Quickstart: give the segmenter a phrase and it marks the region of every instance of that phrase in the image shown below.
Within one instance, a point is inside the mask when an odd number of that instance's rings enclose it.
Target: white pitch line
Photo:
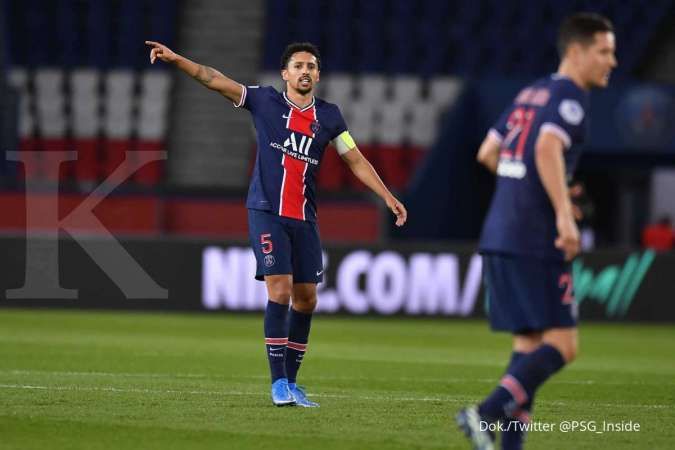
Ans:
[[[207,391],[191,390],[187,391],[175,390],[142,389],[138,388],[119,388],[107,386],[101,387],[61,386],[46,386],[14,384],[0,384],[0,389],[43,390],[51,391],[96,392],[131,393],[152,394],[202,395],[243,396],[267,396],[266,392],[223,391]],[[407,397],[385,396],[363,396],[332,394],[318,394],[312,394],[313,397],[328,398],[339,398],[365,400],[378,400],[397,401],[452,402],[466,401],[469,397],[464,398],[454,397],[443,398],[441,397]]]
[[[211,379],[215,380],[222,379],[236,379],[247,380],[254,379],[267,380],[269,375],[237,375],[215,374],[179,373],[128,373],[61,371],[16,370],[0,370],[0,374],[23,375],[44,375],[67,376],[100,377],[139,378],[178,378]],[[425,383],[452,383],[475,382],[489,384],[496,384],[497,380],[490,378],[464,378],[452,377],[444,378],[402,377],[385,377],[349,376],[319,376],[311,376],[311,380],[340,381],[355,381],[388,382],[392,381]],[[605,381],[599,382],[595,380],[556,380],[555,384],[584,385],[644,385],[653,384],[664,385],[662,381],[651,383],[647,383],[643,381]]]
[[[133,393],[148,394],[204,395],[239,396],[267,396],[267,392],[222,391],[178,390],[166,390],[131,388],[118,388],[109,386],[99,387],[65,386],[48,386],[13,384],[0,384],[0,389],[16,389],[58,391],[91,392]],[[310,396],[320,398],[330,398],[369,401],[429,402],[466,403],[474,401],[474,397],[467,396],[433,397],[426,396],[422,397],[400,397],[392,395],[376,396],[368,396],[337,394],[316,393]],[[654,405],[605,403],[606,404],[595,404],[594,406],[613,408],[675,409],[673,405],[652,404]],[[556,406],[570,406],[575,403],[555,401],[544,402]]]
[[[121,372],[119,373],[103,372],[55,371],[25,370],[17,370],[0,370],[0,374],[29,375],[47,375],[70,376],[89,376],[133,378],[207,378],[212,377],[214,375],[182,373],[127,373]]]

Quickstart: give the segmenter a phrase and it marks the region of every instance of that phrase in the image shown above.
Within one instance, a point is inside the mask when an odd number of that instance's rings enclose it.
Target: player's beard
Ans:
[[[301,82],[302,84],[302,79],[299,79],[295,88],[296,92],[297,92],[302,95],[305,95],[311,92],[313,88],[313,81],[310,77],[308,87],[302,87]]]

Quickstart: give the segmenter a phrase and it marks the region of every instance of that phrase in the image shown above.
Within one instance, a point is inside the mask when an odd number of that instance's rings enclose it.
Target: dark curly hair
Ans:
[[[291,59],[292,55],[298,52],[307,52],[315,56],[317,60],[317,64],[319,69],[321,68],[321,60],[320,53],[318,49],[314,44],[307,42],[296,42],[288,45],[284,51],[281,58],[281,70],[286,69],[289,61]]]

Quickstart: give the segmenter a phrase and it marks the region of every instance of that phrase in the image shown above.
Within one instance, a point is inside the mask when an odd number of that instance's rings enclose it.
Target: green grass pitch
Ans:
[[[321,405],[320,409],[274,408],[269,401],[267,368],[262,337],[261,315],[113,313],[39,310],[0,310],[0,449],[284,449],[469,449],[452,418],[457,409],[478,400],[492,389],[509,356],[509,336],[490,333],[483,321],[315,317],[309,351],[299,381]],[[584,324],[581,328],[581,353],[579,359],[539,390],[533,421],[555,424],[556,430],[529,432],[528,448],[565,449],[666,449],[675,447],[675,326]],[[562,432],[556,427],[564,420],[593,421],[600,432],[604,423],[639,422],[640,431],[594,433],[590,431]]]

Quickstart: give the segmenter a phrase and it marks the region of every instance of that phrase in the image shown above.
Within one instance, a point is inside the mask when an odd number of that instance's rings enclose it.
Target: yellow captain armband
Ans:
[[[339,155],[343,155],[357,146],[348,131],[344,131],[339,135],[335,138],[333,142],[336,148]]]

